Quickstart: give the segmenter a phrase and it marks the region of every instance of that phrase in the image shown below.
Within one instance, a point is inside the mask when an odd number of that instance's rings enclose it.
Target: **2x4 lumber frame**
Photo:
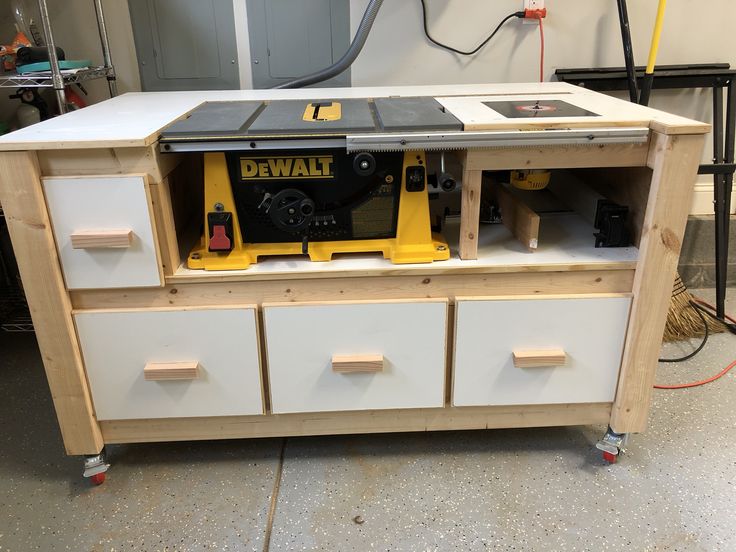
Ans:
[[[635,273],[632,306],[616,396],[613,406],[610,426],[617,433],[641,432],[646,428],[660,348],[671,296],[671,286],[674,279],[698,167],[704,144],[704,135],[669,135],[654,133],[647,164],[653,170],[639,248],[639,262]]]
[[[45,204],[38,160],[35,152],[0,152],[0,200],[5,210],[7,223],[27,299],[66,451],[69,455],[98,454],[104,445],[100,428],[95,416],[71,313],[71,302],[65,287],[49,218]]]

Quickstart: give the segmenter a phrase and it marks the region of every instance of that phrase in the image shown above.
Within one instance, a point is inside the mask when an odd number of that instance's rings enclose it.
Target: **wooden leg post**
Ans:
[[[477,259],[478,239],[481,196],[481,189],[482,171],[469,169],[468,156],[472,155],[472,152],[468,152],[463,165],[461,213],[461,218],[459,252],[460,258],[466,260]]]
[[[35,152],[0,153],[0,196],[17,260],[43,360],[67,454],[88,455],[100,453],[104,444],[99,425],[95,417],[71,314],[71,303],[64,284],[41,184],[39,164]]]
[[[704,144],[704,135],[667,135],[654,133],[647,164],[653,171],[639,249],[639,261],[634,280],[632,307],[616,397],[613,406],[610,426],[617,433],[642,432],[646,426],[659,353],[670,300],[672,287],[698,167]]]

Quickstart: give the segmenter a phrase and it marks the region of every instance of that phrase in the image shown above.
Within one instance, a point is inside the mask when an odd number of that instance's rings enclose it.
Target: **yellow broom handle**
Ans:
[[[655,66],[663,24],[664,16],[666,5],[666,0],[659,0],[658,8],[652,38],[646,70],[646,74],[653,74]]]

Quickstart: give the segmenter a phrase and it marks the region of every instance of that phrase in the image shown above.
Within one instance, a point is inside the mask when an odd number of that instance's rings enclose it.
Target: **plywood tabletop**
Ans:
[[[492,130],[579,126],[581,120],[588,121],[594,118],[578,119],[577,123],[571,118],[534,119],[514,120],[501,117],[481,103],[489,99],[516,99],[544,97],[563,99],[590,106],[591,110],[601,115],[597,119],[609,126],[648,126],[660,132],[694,134],[709,132],[709,125],[633,104],[565,83],[551,82],[547,83],[517,83],[338,88],[282,90],[231,90],[130,93],[0,136],[0,151],[55,149],[79,149],[109,147],[133,147],[148,146],[156,141],[161,130],[206,101],[360,98],[427,96],[435,97],[466,125],[466,130]]]
[[[437,97],[438,101],[449,111],[462,122],[466,131],[493,130],[514,130],[620,127],[648,127],[665,134],[701,134],[709,132],[711,125],[635,104],[609,96],[576,87],[562,91],[549,89],[533,94],[502,94]],[[537,102],[541,106],[558,104],[560,111],[541,112],[545,117],[510,118],[505,111],[512,110],[513,106],[503,103],[533,105]],[[564,107],[567,103],[576,107],[581,111],[588,111],[591,116],[568,115]]]

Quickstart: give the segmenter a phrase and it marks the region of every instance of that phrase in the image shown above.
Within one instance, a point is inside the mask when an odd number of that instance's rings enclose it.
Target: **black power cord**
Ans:
[[[664,363],[675,363],[687,361],[699,353],[705,346],[709,337],[709,329],[708,324],[703,314],[702,309],[698,304],[691,300],[689,305],[693,308],[700,318],[704,327],[704,336],[702,341],[698,347],[694,351],[683,357],[671,359],[667,359],[659,358],[658,361]]]
[[[506,22],[515,17],[518,18],[525,18],[525,12],[523,11],[515,12],[508,15],[502,20],[491,34],[480,44],[474,49],[470,51],[463,51],[442,43],[433,38],[430,34],[428,29],[427,10],[425,0],[420,0],[422,8],[424,33],[429,41],[438,46],[449,51],[462,55],[468,56],[476,54],[480,50],[492,39]]]

